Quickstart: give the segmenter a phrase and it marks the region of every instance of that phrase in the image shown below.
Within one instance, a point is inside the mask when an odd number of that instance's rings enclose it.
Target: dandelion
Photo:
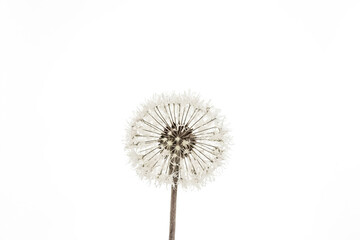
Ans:
[[[169,240],[175,239],[175,223],[177,190],[178,184],[185,188],[194,186],[198,188],[206,184],[207,181],[212,179],[216,170],[223,164],[225,152],[227,145],[227,132],[223,126],[223,119],[211,105],[199,99],[199,97],[189,93],[184,94],[160,95],[156,95],[139,109],[128,130],[127,147],[130,159],[139,176],[147,179],[159,185],[171,185],[171,196],[170,227]]]

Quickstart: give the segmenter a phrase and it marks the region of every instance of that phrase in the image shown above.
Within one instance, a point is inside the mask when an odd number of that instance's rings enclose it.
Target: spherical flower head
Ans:
[[[224,128],[223,123],[223,119],[211,105],[200,100],[199,97],[191,93],[184,94],[160,95],[154,95],[153,99],[144,104],[131,122],[128,132],[127,141],[127,149],[132,163],[140,176],[153,181],[158,184],[178,184],[184,187],[191,186],[200,187],[213,177],[215,171],[223,164],[225,152],[228,146],[227,142],[228,138],[227,132]]]

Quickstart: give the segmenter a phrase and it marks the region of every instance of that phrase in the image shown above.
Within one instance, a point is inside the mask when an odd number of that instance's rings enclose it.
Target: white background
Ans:
[[[140,180],[128,163],[123,142],[127,123],[136,107],[154,93],[191,90],[212,101],[226,117],[234,140],[227,167],[215,181],[199,191],[178,191],[177,240],[205,239],[348,240],[360,240],[360,87],[360,3],[354,0],[256,1],[169,0],[67,1],[30,1],[0,0],[0,240],[143,239],[168,239],[170,192],[169,188],[157,188]]]

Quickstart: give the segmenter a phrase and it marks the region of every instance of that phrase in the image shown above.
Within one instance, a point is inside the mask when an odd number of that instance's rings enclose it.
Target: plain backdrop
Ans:
[[[172,0],[34,1],[0,0],[0,240],[40,240],[105,239],[109,240],[168,239],[170,188],[158,188],[141,181],[128,163],[123,142],[128,121],[137,107],[154,93],[192,90],[221,109],[234,138],[226,169],[211,183],[199,191],[178,190],[177,240],[208,239],[264,240],[356,240],[360,239],[360,35],[360,2],[354,0],[254,1]]]

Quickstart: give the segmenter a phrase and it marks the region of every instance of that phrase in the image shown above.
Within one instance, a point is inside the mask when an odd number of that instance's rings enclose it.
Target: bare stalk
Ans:
[[[171,188],[171,197],[170,216],[170,221],[169,236],[169,240],[175,240],[175,235],[176,215],[177,195],[177,188],[179,169],[179,163],[180,159],[177,157],[178,158],[174,158],[173,164],[171,164],[172,166],[170,170],[171,172],[175,172],[176,173],[174,176],[173,180],[174,183]]]

